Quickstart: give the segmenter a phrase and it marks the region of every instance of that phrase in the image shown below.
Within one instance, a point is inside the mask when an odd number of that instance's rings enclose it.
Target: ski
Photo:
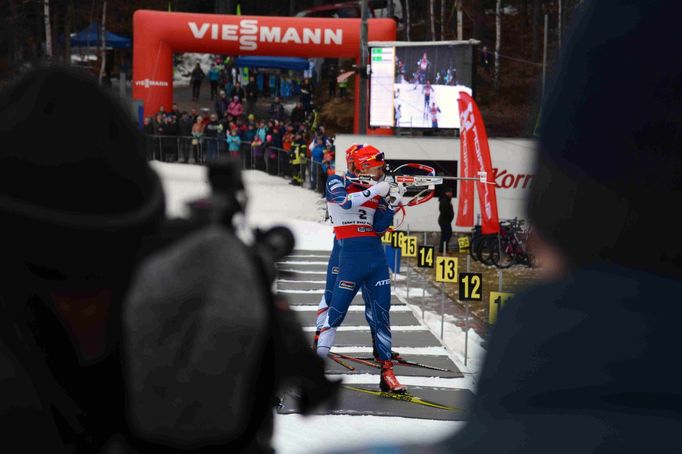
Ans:
[[[396,358],[395,356],[391,359],[401,365],[417,367],[439,371],[445,372],[449,372],[454,373],[454,371],[448,369],[421,363],[416,362],[404,359],[398,356]],[[368,361],[375,359],[371,357],[359,357],[356,359]]]
[[[366,365],[370,367],[381,369],[380,365],[374,362],[361,359],[355,357],[342,354],[338,353],[330,353],[330,355],[338,356],[338,357],[351,361]]]
[[[384,398],[389,398],[393,399],[430,407],[450,411],[458,411],[461,410],[455,407],[451,407],[426,400],[408,393],[402,394],[379,391],[356,387],[347,385],[343,385],[344,388],[355,391],[369,394]]]
[[[347,369],[353,371],[355,370],[355,368],[339,358],[333,353],[331,353],[327,356],[331,359]]]

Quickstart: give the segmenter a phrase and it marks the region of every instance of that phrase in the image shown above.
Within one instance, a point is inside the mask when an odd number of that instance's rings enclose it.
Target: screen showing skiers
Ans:
[[[370,127],[387,126],[407,128],[459,128],[458,93],[462,90],[472,95],[472,45],[433,45],[415,46],[394,47],[391,52],[384,49],[372,52],[372,79],[370,95]]]

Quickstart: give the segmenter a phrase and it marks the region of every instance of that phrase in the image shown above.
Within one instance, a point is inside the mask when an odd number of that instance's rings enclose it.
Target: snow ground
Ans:
[[[278,452],[286,454],[336,451],[390,443],[432,443],[450,435],[463,426],[463,422],[435,421],[394,417],[331,415],[303,417],[299,415],[276,415],[273,445]],[[324,220],[324,202],[316,192],[289,184],[286,180],[257,171],[243,171],[248,200],[245,222],[248,226],[264,228],[283,224],[294,232],[297,250],[332,250],[332,229]],[[477,372],[482,364],[484,351],[480,346],[482,340],[473,330],[469,330],[467,367],[464,366],[464,331],[456,325],[454,317],[446,316],[444,322],[444,347],[414,348],[400,349],[403,354],[449,355],[466,377],[458,379],[446,379],[434,377],[399,377],[400,381],[408,385],[420,385],[475,389]],[[208,195],[210,189],[206,179],[206,168],[202,166],[152,162],[152,166],[160,176],[165,190],[168,216],[188,216],[187,202]],[[440,339],[441,316],[427,310],[424,314],[423,324]],[[333,376],[354,383],[375,383],[376,377],[365,374],[353,376]],[[405,276],[397,275],[399,285],[394,288],[394,295],[404,300],[405,288]],[[418,320],[422,320],[422,308],[409,304],[396,310],[411,310]],[[343,353],[369,353],[371,349],[349,348],[333,350]],[[299,257],[292,261],[301,262],[320,262],[320,257]],[[311,273],[311,280],[322,280],[324,273],[317,274]],[[411,288],[410,294],[421,294],[421,288]],[[295,310],[312,310],[304,307],[294,307]],[[351,310],[365,309],[351,306]]]

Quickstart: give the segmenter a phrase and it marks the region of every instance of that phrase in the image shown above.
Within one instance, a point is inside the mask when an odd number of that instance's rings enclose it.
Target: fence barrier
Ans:
[[[308,158],[304,155],[297,160],[292,159],[292,151],[272,146],[252,146],[252,142],[241,142],[238,149],[231,149],[225,138],[181,136],[145,135],[145,149],[147,159],[163,162],[176,162],[200,164],[205,164],[209,160],[224,156],[231,156],[241,160],[243,170],[252,169],[265,171],[269,174],[292,179],[293,183],[309,188],[321,194],[324,193],[327,174],[323,164]]]

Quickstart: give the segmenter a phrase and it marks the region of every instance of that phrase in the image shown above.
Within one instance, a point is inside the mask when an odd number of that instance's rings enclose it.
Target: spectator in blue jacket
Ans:
[[[232,128],[229,135],[228,135],[226,140],[230,156],[236,158],[240,157],[240,152],[241,140],[238,134],[236,128]]]
[[[208,76],[210,84],[210,96],[211,100],[214,100],[217,94],[218,85],[220,74],[219,70],[214,63],[212,63],[208,72]]]
[[[253,141],[256,136],[256,131],[255,127],[253,123],[249,123],[246,130],[241,134],[241,140],[244,142],[249,143]]]
[[[325,146],[322,137],[318,136],[316,142],[311,151],[312,162],[313,160],[311,171],[311,186],[314,190],[317,186],[317,181],[318,173],[321,172],[321,168],[325,149]]]

